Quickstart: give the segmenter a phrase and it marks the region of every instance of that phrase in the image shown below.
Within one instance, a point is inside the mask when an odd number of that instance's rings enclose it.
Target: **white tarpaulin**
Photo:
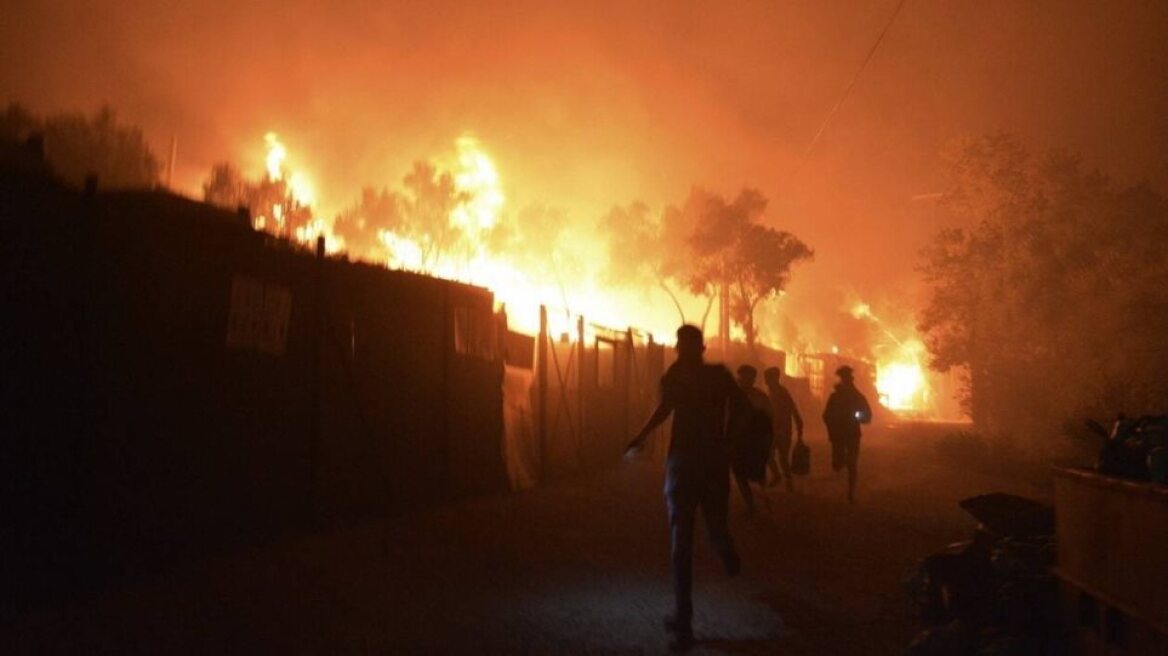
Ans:
[[[540,454],[538,440],[534,425],[533,406],[531,398],[531,390],[535,376],[532,370],[518,367],[506,366],[503,385],[503,415],[504,423],[503,456],[511,489],[520,490],[534,488],[538,482],[540,463]]]

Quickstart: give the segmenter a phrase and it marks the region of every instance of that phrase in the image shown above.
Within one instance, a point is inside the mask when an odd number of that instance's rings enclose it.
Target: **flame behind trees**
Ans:
[[[753,348],[759,339],[754,315],[761,302],[782,292],[789,280],[792,266],[813,256],[813,250],[791,233],[763,225],[761,221],[768,202],[757,190],[743,189],[735,199],[729,202],[719,195],[694,187],[681,207],[667,207],[657,222],[651,219],[647,205],[635,203],[627,207],[614,207],[602,221],[601,226],[609,238],[612,275],[618,279],[647,274],[668,294],[684,322],[685,314],[673,288],[680,287],[707,300],[701,323],[704,330],[712,303],[721,294],[729,304],[730,318],[743,328],[748,344]]]
[[[310,184],[299,170],[286,175],[285,169],[286,149],[273,132],[264,137],[268,148],[265,160],[265,174],[256,181],[248,180],[236,167],[226,162],[215,164],[203,186],[204,201],[227,208],[247,208],[257,229],[264,229],[277,235],[297,238],[301,241],[308,241],[324,230],[321,222],[313,217],[312,204],[315,199]]]
[[[504,200],[494,166],[473,137],[464,136],[457,140],[457,169],[453,171],[443,169],[430,161],[415,161],[410,171],[402,178],[400,190],[389,186],[363,188],[360,200],[338,214],[333,229],[352,253],[362,257],[388,262],[392,266],[432,273],[450,261],[468,262],[483,254],[498,238],[495,233],[501,232],[499,214]]]
[[[560,305],[566,321],[582,312],[602,321],[649,322],[657,329],[671,324],[613,288],[613,282],[645,289],[649,280],[668,295],[682,322],[686,321],[683,290],[705,299],[702,327],[716,298],[723,298],[733,321],[742,328],[751,347],[759,340],[754,315],[760,304],[786,287],[793,264],[812,257],[811,249],[793,235],[761,224],[767,203],[759,192],[745,189],[732,201],[694,187],[682,205],[666,207],[656,221],[647,205],[638,202],[614,208],[597,223],[573,223],[563,210],[536,203],[504,214],[504,195],[495,165],[472,136],[458,138],[455,157],[443,162],[417,160],[396,186],[364,187],[358,200],[343,210],[326,226],[312,215],[313,208],[284,168],[288,153],[274,135],[268,134],[267,174],[259,182],[250,182],[228,163],[215,166],[203,188],[206,199],[221,206],[248,206],[256,217],[256,227],[304,241],[324,233],[354,257],[491,288],[499,300],[519,310],[519,314],[535,316],[538,304]]]
[[[952,183],[942,202],[964,226],[941,231],[923,254],[921,269],[930,294],[918,320],[935,368],[944,371],[956,366],[967,370],[964,405],[975,421],[989,432],[1047,435],[1061,431],[1060,422],[1092,415],[1102,417],[1120,411],[1136,414],[1163,408],[1168,401],[1161,383],[1168,359],[1162,336],[1168,316],[1168,200],[1143,185],[1121,190],[1099,173],[1085,170],[1077,158],[1060,152],[1034,157],[1012,137],[999,135],[955,142],[946,157]]]
[[[718,288],[729,305],[730,319],[743,328],[748,345],[753,349],[759,338],[754,314],[761,302],[779,294],[789,282],[792,265],[813,258],[812,249],[791,233],[762,225],[760,221],[767,207],[767,200],[757,190],[743,189],[735,200],[728,203],[718,195],[707,195],[700,218],[689,240],[694,259],[687,276],[687,285],[694,292]]]

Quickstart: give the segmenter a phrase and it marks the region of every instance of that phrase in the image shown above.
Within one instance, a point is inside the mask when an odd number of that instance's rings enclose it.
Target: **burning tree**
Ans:
[[[438,170],[433,164],[419,161],[414,163],[413,170],[402,179],[406,192],[399,197],[403,217],[401,232],[421,247],[421,259],[419,268],[424,271],[430,271],[442,256],[452,251],[465,250],[463,226],[456,225],[451,218],[456,209],[470,199],[470,195],[456,186],[454,177],[450,172]]]
[[[203,186],[204,200],[209,203],[232,209],[243,207],[248,209],[254,224],[259,229],[265,229],[278,235],[305,237],[304,232],[313,220],[313,214],[310,206],[298,200],[286,181],[267,176],[254,181],[248,180],[231,164],[224,162],[215,165]]]
[[[355,255],[387,262],[392,266],[436,274],[466,273],[472,262],[483,257],[488,250],[514,235],[499,225],[504,199],[497,169],[474,136],[464,135],[455,140],[455,157],[444,166],[430,161],[417,160],[403,178],[399,189],[366,187],[359,201],[336,217],[333,228]]]
[[[204,201],[231,209],[243,207],[247,208],[257,229],[264,229],[278,235],[292,237],[302,241],[308,241],[321,231],[314,219],[312,209],[314,195],[311,186],[300,172],[286,173],[284,165],[286,149],[273,132],[264,136],[268,146],[265,174],[256,181],[247,180],[237,168],[226,162],[216,164],[203,185]]]
[[[336,235],[343,239],[346,246],[351,253],[359,257],[380,262],[388,261],[390,254],[383,238],[383,233],[400,231],[405,221],[402,208],[402,201],[398,194],[387,188],[364,187],[359,200],[336,216],[333,228]]]
[[[334,232],[344,240],[348,249],[360,257],[382,261],[390,261],[405,268],[432,273],[444,258],[469,259],[478,244],[469,238],[475,227],[459,223],[456,218],[471,198],[471,194],[457,186],[454,174],[438,169],[432,162],[416,161],[408,174],[402,178],[402,189],[365,187],[358,201],[337,215],[334,224]]]

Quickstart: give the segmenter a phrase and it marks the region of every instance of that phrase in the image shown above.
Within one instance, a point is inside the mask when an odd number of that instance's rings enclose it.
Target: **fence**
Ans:
[[[541,332],[537,338],[538,392],[537,414],[540,424],[541,451],[545,472],[550,476],[568,470],[593,467],[619,457],[623,448],[651,411],[656,398],[657,383],[664,370],[664,349],[649,336],[630,328],[622,330],[587,323],[584,317],[578,317],[575,340],[553,340],[547,329],[546,308],[541,308]]]
[[[4,533],[0,543],[0,582],[16,599],[171,561],[177,557],[285,531],[453,497],[508,488],[502,453],[502,355],[490,291],[432,278],[334,259],[251,230],[246,218],[162,193],[144,192],[84,195],[61,188],[46,178],[3,175],[0,179],[0,267],[5,283],[0,305],[4,348],[0,386],[6,454],[0,461]]]

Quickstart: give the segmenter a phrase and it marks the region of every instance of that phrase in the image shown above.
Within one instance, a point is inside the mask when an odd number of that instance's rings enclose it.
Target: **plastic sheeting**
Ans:
[[[536,434],[531,391],[535,377],[532,369],[505,366],[503,386],[503,457],[511,490],[523,490],[535,487],[539,481],[540,457],[538,438]]]

